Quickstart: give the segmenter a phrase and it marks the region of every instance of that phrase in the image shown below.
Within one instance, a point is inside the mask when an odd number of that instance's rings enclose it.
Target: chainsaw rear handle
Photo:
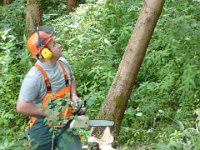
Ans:
[[[84,115],[86,113],[87,109],[86,108],[82,108],[83,104],[81,101],[78,101],[76,107],[77,108],[72,108],[72,105],[70,104],[69,103],[67,107],[62,114],[69,119],[71,116],[79,115],[77,116]]]
[[[77,104],[77,109],[76,107],[75,111],[72,112],[72,115],[78,115],[80,110],[81,110],[83,103],[80,101],[78,101]]]

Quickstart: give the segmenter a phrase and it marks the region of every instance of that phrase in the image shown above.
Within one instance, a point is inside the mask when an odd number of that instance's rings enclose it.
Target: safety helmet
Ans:
[[[53,38],[54,29],[51,28],[53,27],[39,26],[41,27],[37,27],[37,32],[34,33],[28,40],[27,45],[28,49],[33,56],[38,56],[42,49],[44,49],[46,46]]]

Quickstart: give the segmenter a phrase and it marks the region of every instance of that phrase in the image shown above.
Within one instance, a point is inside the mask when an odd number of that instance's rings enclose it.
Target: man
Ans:
[[[50,123],[54,118],[52,117],[62,115],[66,116],[65,107],[66,109],[66,103],[70,101],[70,100],[75,101],[77,100],[76,87],[75,80],[72,74],[71,68],[66,60],[62,56],[61,45],[55,42],[53,35],[53,31],[54,31],[52,27],[38,27],[36,32],[29,38],[28,43],[28,49],[32,55],[37,57],[38,59],[35,65],[29,71],[25,77],[22,84],[19,95],[17,103],[17,112],[30,116],[29,127],[29,133],[31,141],[32,147],[37,150],[49,150],[57,147],[58,150],[77,150],[81,149],[81,143],[78,136],[67,130],[61,134],[58,138],[53,139],[53,135],[57,136],[62,128],[61,129],[51,125],[45,122],[45,118],[50,118]],[[62,104],[61,110],[57,111],[58,112],[54,111],[57,104],[60,100]],[[49,131],[56,128],[56,132]],[[53,103],[53,105],[49,105]]]

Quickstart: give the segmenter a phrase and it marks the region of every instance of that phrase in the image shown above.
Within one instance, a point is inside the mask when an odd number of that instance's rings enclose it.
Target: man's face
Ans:
[[[52,39],[47,45],[47,47],[51,50],[53,54],[53,58],[51,58],[57,61],[62,55],[61,46],[61,45],[57,43],[56,43],[54,39]]]

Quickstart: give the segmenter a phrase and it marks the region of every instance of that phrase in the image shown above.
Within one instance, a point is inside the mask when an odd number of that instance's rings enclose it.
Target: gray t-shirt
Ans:
[[[31,102],[37,104],[41,102],[47,91],[46,88],[46,86],[43,74],[34,66],[33,66],[26,75],[24,79],[20,90],[19,97],[20,98],[25,101],[27,102]],[[52,92],[58,91],[66,86],[65,84],[65,80],[63,72],[61,67],[58,63],[58,61],[55,65],[51,65],[44,63],[43,63],[38,60],[36,63],[38,64],[44,69],[48,76],[51,84]],[[67,61],[67,60],[62,57],[60,59],[64,66],[67,72],[69,83],[69,85],[71,85],[72,73],[71,69]]]

